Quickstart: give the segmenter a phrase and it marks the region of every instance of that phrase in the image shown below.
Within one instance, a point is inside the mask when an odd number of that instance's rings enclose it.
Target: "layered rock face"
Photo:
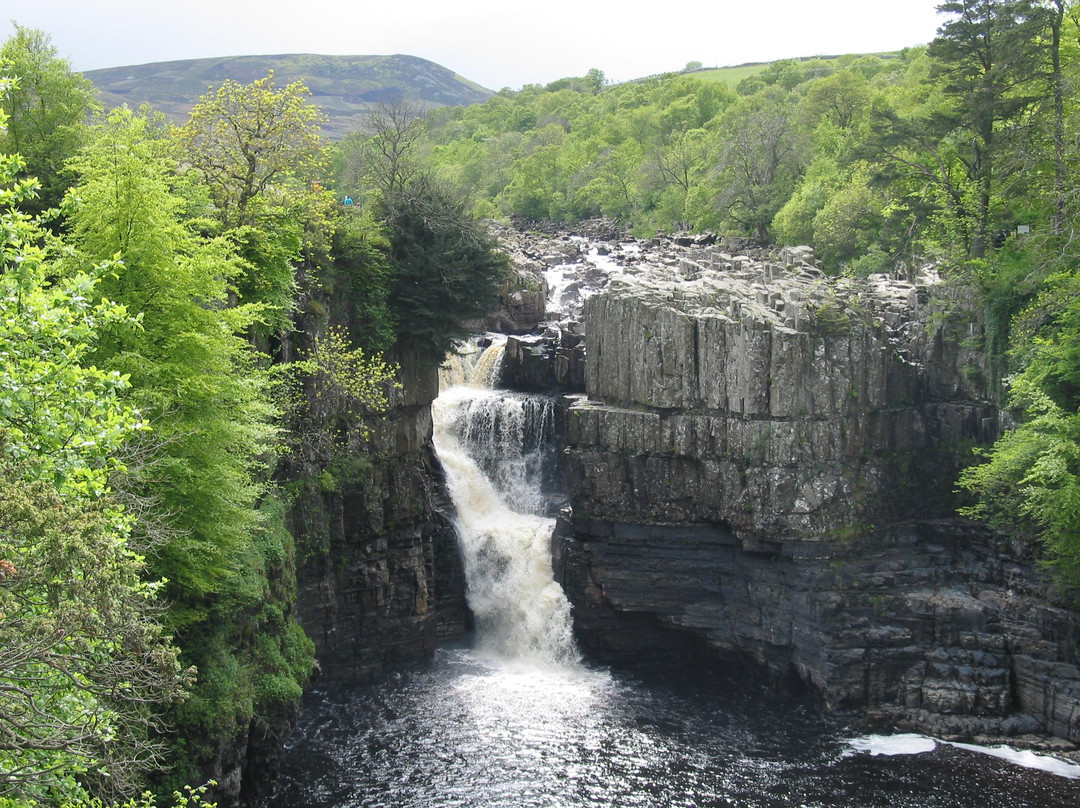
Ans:
[[[806,249],[787,250],[767,261],[734,256],[714,248],[688,248],[677,263],[634,270],[585,302],[587,396],[574,401],[567,413],[567,466],[574,517],[556,535],[556,566],[572,602],[581,643],[607,659],[632,661],[652,652],[699,652],[703,645],[722,658],[755,660],[779,677],[796,676],[817,691],[829,708],[886,724],[957,737],[1045,732],[1080,742],[1080,672],[1077,667],[1078,614],[1047,604],[1047,581],[1024,550],[955,515],[955,478],[974,445],[990,443],[1001,431],[977,352],[980,323],[930,275],[910,284],[876,276],[867,281],[825,278]]]
[[[351,458],[351,467],[330,468],[323,488],[299,498],[292,517],[302,554],[298,572],[298,618],[316,645],[322,675],[367,680],[403,664],[430,656],[439,637],[462,634],[469,619],[464,597],[464,575],[456,534],[449,520],[451,509],[431,442],[432,428],[430,403],[438,394],[437,368],[408,356],[400,358],[402,388],[395,392],[391,410],[385,417],[371,422],[370,440],[355,433],[344,436],[343,457]]]

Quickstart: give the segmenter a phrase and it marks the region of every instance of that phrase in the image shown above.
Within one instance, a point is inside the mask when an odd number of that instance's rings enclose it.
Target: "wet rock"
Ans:
[[[394,392],[389,413],[371,422],[370,440],[359,434],[343,435],[342,455],[350,460],[320,476],[298,497],[291,516],[293,531],[305,552],[298,573],[298,618],[315,644],[322,675],[359,681],[369,679],[431,655],[439,637],[461,634],[470,620],[464,598],[464,575],[455,533],[448,517],[452,510],[433,448],[430,404],[438,392],[437,369],[411,355],[396,357],[402,368],[402,387]]]

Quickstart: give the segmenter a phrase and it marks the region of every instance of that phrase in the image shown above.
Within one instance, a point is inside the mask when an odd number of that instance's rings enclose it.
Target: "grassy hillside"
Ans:
[[[709,81],[723,82],[729,87],[734,88],[745,78],[761,73],[776,62],[758,62],[730,66],[711,68],[705,68],[690,72],[694,77]],[[900,57],[898,52],[849,55],[825,55],[809,57],[799,57],[791,61],[804,63],[815,61],[829,62],[834,61],[849,62],[854,59],[866,56],[888,59]]]
[[[485,101],[492,92],[431,61],[406,55],[378,56],[339,56],[304,54],[229,57],[174,61],[88,71],[85,75],[100,89],[103,102],[110,108],[124,104],[135,107],[148,103],[176,122],[184,120],[200,96],[229,78],[245,84],[265,76],[271,68],[279,85],[301,80],[312,90],[314,101],[330,119],[323,132],[329,137],[337,139],[360,127],[368,110],[380,101],[397,97],[417,100],[427,107],[466,105]]]

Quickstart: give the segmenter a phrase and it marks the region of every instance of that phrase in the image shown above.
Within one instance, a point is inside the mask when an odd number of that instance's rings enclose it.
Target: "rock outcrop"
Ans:
[[[431,655],[439,638],[464,633],[469,618],[464,596],[464,575],[456,534],[450,522],[451,509],[432,444],[431,402],[438,395],[438,369],[411,356],[400,357],[402,387],[393,394],[392,407],[385,417],[370,422],[370,440],[355,431],[341,437],[340,461],[308,481],[308,491],[298,499],[293,514],[294,530],[303,553],[298,570],[297,617],[314,643],[322,675],[366,680]]]
[[[586,393],[568,408],[566,461],[574,516],[557,531],[555,564],[574,607],[578,634],[585,647],[612,661],[631,661],[648,652],[707,648],[722,658],[755,660],[778,677],[796,676],[815,690],[829,708],[877,723],[964,738],[1045,732],[1080,743],[1080,671],[1077,667],[1078,613],[1050,605],[1048,581],[1026,551],[955,515],[957,469],[969,460],[972,446],[992,442],[1001,428],[978,350],[982,325],[957,291],[928,273],[913,284],[873,275],[868,281],[825,278],[806,249],[788,249],[765,261],[726,253],[719,247],[692,246],[664,264],[642,262],[585,302]]]

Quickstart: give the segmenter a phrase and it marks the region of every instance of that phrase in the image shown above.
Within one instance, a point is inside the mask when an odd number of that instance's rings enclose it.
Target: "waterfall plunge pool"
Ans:
[[[853,738],[796,697],[701,674],[672,674],[656,678],[577,665],[553,666],[503,659],[459,645],[442,647],[429,667],[400,674],[371,687],[319,686],[307,696],[305,714],[289,746],[275,791],[264,808],[443,808],[499,808],[603,806],[788,808],[1074,808],[1080,804],[1080,780],[1026,768],[964,748],[912,739]]]

